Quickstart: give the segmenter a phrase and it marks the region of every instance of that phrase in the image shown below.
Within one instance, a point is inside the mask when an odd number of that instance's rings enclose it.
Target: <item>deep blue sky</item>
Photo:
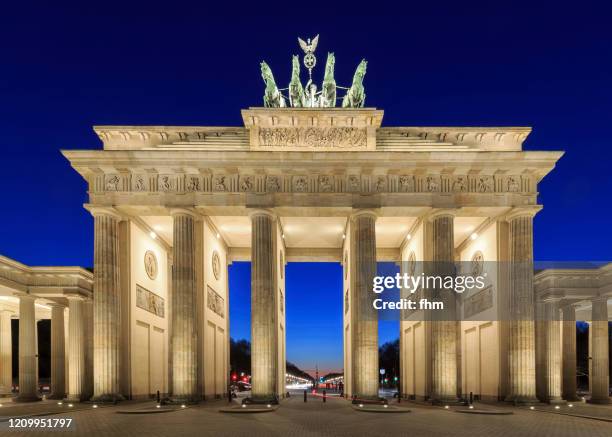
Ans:
[[[529,150],[566,150],[566,155],[539,187],[544,210],[535,218],[535,257],[539,260],[610,260],[612,243],[610,195],[612,190],[610,128],[612,121],[612,35],[609,10],[596,3],[531,2],[441,3],[426,6],[405,2],[391,6],[381,2],[364,7],[310,2],[252,4],[253,11],[231,2],[227,11],[213,11],[205,1],[194,6],[176,1],[160,7],[151,2],[141,4],[109,1],[68,7],[59,2],[9,2],[0,9],[0,111],[2,175],[2,213],[0,217],[0,253],[29,264],[92,265],[92,219],[80,206],[86,201],[86,186],[59,153],[59,149],[86,149],[102,147],[90,127],[95,124],[163,124],[240,125],[240,108],[260,105],[263,86],[259,72],[259,60],[268,60],[280,84],[289,80],[290,55],[300,53],[295,39],[321,33],[318,53],[321,64],[328,50],[336,53],[336,81],[348,84],[361,57],[369,59],[366,79],[367,105],[385,109],[383,125],[530,125],[535,129],[524,145]],[[336,267],[288,266],[289,306],[302,278],[332,284],[337,276]],[[322,327],[327,314],[314,312],[309,321]],[[298,323],[299,315],[289,307],[288,315]],[[323,344],[339,345],[336,337]],[[341,304],[338,293],[333,302]]]

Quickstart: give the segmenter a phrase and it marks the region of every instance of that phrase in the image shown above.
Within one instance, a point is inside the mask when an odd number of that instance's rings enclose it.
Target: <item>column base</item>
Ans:
[[[468,402],[457,397],[431,397],[427,400],[433,405],[455,405],[453,406],[462,405],[466,405]]]
[[[96,402],[105,403],[116,403],[125,400],[124,396],[120,394],[113,393],[111,394],[106,394],[95,396],[92,397],[91,400]]]
[[[593,399],[589,399],[586,401],[587,403],[596,404],[609,404],[611,403],[611,399],[608,397],[609,398]]]
[[[548,399],[547,403],[552,405],[565,404],[568,402],[560,397],[554,397],[556,398],[552,398]]]
[[[33,402],[40,401],[43,399],[37,395],[18,395],[18,396],[14,398],[14,402]]]
[[[531,405],[542,404],[535,396],[515,395],[510,395],[506,397],[504,401],[516,405],[527,405],[527,406]]]
[[[66,395],[64,394],[61,395],[57,394],[53,394],[53,393],[48,396],[47,395],[47,399],[56,400],[61,400],[65,399]]]
[[[76,402],[80,402],[85,401],[88,399],[83,395],[68,394],[65,399],[68,401]]]
[[[568,402],[576,402],[580,400],[580,398],[576,395],[572,395],[568,396],[562,396],[562,399]]]

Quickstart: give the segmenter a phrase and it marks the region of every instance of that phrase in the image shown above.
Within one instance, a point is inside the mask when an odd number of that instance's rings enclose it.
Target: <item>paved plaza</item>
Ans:
[[[534,410],[504,406],[476,406],[480,408],[512,411],[513,415],[460,414],[454,410],[402,402],[402,407],[410,408],[410,413],[388,414],[356,412],[347,401],[339,399],[330,399],[324,404],[320,398],[310,398],[306,404],[298,396],[283,402],[275,412],[259,414],[220,414],[219,409],[228,405],[224,402],[207,402],[200,405],[161,414],[123,414],[119,412],[133,411],[155,408],[154,402],[128,402],[113,406],[101,406],[94,409],[91,404],[58,405],[52,401],[45,401],[32,405],[4,403],[1,411],[0,435],[39,435],[50,430],[34,429],[8,429],[8,418],[46,413],[48,418],[71,417],[74,424],[70,430],[55,431],[91,437],[100,436],[250,436],[386,436],[390,435],[431,436],[570,436],[609,437],[612,433],[612,422],[557,414],[553,407],[538,407]],[[561,411],[596,416],[612,420],[612,406],[597,406],[577,404],[571,409],[564,405]]]

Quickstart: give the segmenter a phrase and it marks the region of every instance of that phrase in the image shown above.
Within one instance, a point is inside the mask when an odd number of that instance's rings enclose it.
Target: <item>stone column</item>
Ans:
[[[355,213],[350,217],[351,270],[350,284],[353,306],[353,326],[352,330],[353,360],[353,396],[359,399],[378,399],[379,377],[378,348],[378,314],[372,303],[374,295],[372,291],[373,279],[377,272],[376,255],[376,244],[375,225],[377,217],[373,211],[363,210]]]
[[[444,308],[431,311],[432,328],[432,385],[431,400],[435,402],[457,401],[457,334],[456,311],[456,297],[453,290],[430,290],[430,300],[443,302]],[[443,277],[454,274],[454,213],[447,211],[441,211],[429,217],[431,224],[431,239],[430,243],[431,257],[431,264],[428,274]]]
[[[83,301],[84,320],[85,328],[85,382],[82,399],[90,399],[93,395],[93,377],[94,379],[93,367],[93,301],[90,299]]]
[[[251,252],[251,343],[252,399],[257,402],[277,401],[277,391],[276,382],[278,369],[277,342],[276,284],[275,280],[276,242],[276,218],[271,212],[263,210],[256,210],[250,214],[252,229]]]
[[[589,333],[592,337],[592,352],[591,395],[590,402],[597,403],[606,404],[610,402],[609,391],[609,345],[608,320],[607,297],[601,297],[596,299],[592,300],[592,328]]]
[[[51,392],[50,399],[63,399],[66,393],[65,384],[65,343],[64,320],[64,306],[57,304],[52,304],[51,309]]]
[[[68,399],[74,401],[79,401],[84,400],[84,391],[86,371],[85,366],[85,353],[86,355],[84,313],[83,302],[80,297],[69,297],[69,361],[68,369],[69,374],[68,381]]]
[[[577,400],[576,360],[576,324],[575,309],[572,305],[568,305],[562,308],[563,325],[562,354],[562,370],[563,374],[562,387],[562,397],[567,401],[573,401]]]
[[[12,389],[12,350],[11,311],[2,309],[0,312],[0,395],[10,394]]]
[[[196,232],[195,228],[196,216],[189,210],[177,209],[171,211],[173,219],[173,261],[172,296],[172,380],[173,396],[176,402],[186,401],[190,402],[197,401],[197,338],[196,283]]]
[[[562,401],[561,392],[562,388],[561,367],[562,356],[561,351],[561,326],[558,302],[546,302],[544,310],[545,344],[545,357],[544,370],[546,393],[546,401],[550,403],[557,403]]]
[[[34,296],[28,295],[19,295],[19,394],[16,401],[35,401],[40,400],[38,393],[38,379],[36,371],[37,367],[36,346],[36,335],[35,300]]]
[[[535,213],[529,210],[520,210],[508,217],[510,240],[509,297],[510,309],[509,366],[509,392],[505,400],[516,403],[526,403],[537,402],[536,396],[535,362],[535,323],[534,310],[535,304],[533,278],[533,217]]]
[[[94,320],[94,399],[100,401],[114,401],[124,399],[120,392],[120,268],[119,245],[119,226],[120,216],[110,209],[96,208],[91,211],[94,217],[94,300],[93,304]],[[69,315],[69,321],[73,317]]]

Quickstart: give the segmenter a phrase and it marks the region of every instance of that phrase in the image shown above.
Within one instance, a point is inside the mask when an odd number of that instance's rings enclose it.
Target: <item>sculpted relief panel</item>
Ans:
[[[309,193],[422,193],[477,194],[500,193],[533,193],[535,182],[529,175],[464,175],[436,174],[425,175],[403,174],[360,174],[356,173],[344,174],[257,174],[219,173],[209,169],[205,174],[143,174],[145,173],[99,175],[93,180],[94,192],[122,192],[145,193],[153,192],[184,193]]]
[[[366,148],[367,144],[367,135],[366,130],[361,128],[339,127],[329,127],[319,128],[315,127],[297,128],[291,128],[260,128],[258,134],[258,145],[264,147],[288,147],[293,148],[297,147],[312,148]]]

